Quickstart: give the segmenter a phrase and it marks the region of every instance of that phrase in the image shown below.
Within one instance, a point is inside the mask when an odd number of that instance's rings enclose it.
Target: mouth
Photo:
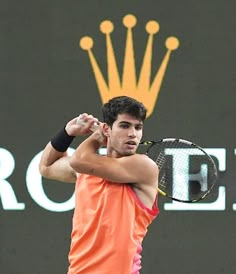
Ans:
[[[132,146],[132,147],[137,145],[135,141],[128,141],[124,144],[128,144],[126,145]]]

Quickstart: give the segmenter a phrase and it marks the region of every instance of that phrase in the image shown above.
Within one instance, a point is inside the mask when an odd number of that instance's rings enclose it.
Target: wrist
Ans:
[[[67,135],[71,137],[75,137],[74,133],[73,135],[73,130],[71,126],[66,125],[64,129]]]
[[[53,147],[53,148],[59,152],[65,152],[69,147],[75,137],[76,136],[73,136],[69,135],[65,128],[65,127],[59,131],[51,140],[51,144]]]
[[[105,138],[103,134],[100,132],[95,132],[91,135],[91,139],[92,137],[95,143],[96,141],[97,146],[99,147],[103,145],[104,143]]]

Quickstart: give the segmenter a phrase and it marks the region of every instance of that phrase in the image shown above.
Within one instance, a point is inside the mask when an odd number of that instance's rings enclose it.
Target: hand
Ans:
[[[91,137],[91,138],[95,138],[97,142],[98,142],[100,146],[106,146],[107,144],[107,138],[104,134],[103,131],[103,127],[104,123],[100,123],[98,128],[96,130]]]
[[[75,136],[77,136],[91,134],[92,132],[90,129],[94,124],[95,123],[99,125],[103,123],[100,123],[97,118],[93,117],[93,115],[90,115],[86,113],[84,113],[80,115],[80,119],[82,119],[84,123],[83,125],[77,123],[77,121],[78,117],[75,118],[68,122],[65,128],[66,132],[67,130],[68,135]]]

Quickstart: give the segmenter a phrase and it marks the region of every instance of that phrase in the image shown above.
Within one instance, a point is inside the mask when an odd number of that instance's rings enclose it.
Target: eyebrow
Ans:
[[[127,121],[121,121],[117,124],[125,124],[132,125],[132,123]],[[139,125],[143,126],[143,122],[139,122],[139,123],[133,125],[137,126],[141,126]]]

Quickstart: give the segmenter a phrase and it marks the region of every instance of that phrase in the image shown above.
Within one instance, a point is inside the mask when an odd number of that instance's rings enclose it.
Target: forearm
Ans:
[[[95,132],[84,141],[80,144],[73,155],[70,160],[70,164],[75,171],[82,173],[88,173],[88,170],[92,168],[93,164],[100,160],[101,160],[99,155],[97,153],[98,149],[100,148],[103,143],[103,138],[100,132]]]
[[[40,172],[42,168],[46,168],[50,166],[55,162],[62,157],[68,156],[66,152],[68,148],[72,142],[74,138],[74,136],[69,135],[65,129],[66,128],[62,128],[51,140],[47,145],[44,150],[43,153],[40,163]]]
[[[54,149],[50,141],[46,146],[43,152],[42,156],[40,160],[40,164],[39,165],[40,169],[51,166],[53,163],[62,157],[63,157],[67,156],[67,152],[60,152]]]
[[[68,122],[65,127],[60,130],[51,140],[47,145],[44,150],[41,158],[39,166],[39,170],[42,176],[52,179],[56,179],[60,181],[75,181],[77,175],[75,170],[70,166],[70,158],[72,157],[67,155],[67,150],[76,136],[81,136],[86,135],[91,133],[90,129],[91,125],[95,123],[97,119],[90,115],[86,114],[82,114],[83,119],[87,120],[87,126],[77,124],[77,117]]]
[[[39,167],[40,174],[44,177],[51,179],[56,179],[60,181],[70,182],[74,182],[76,178],[76,173],[72,169],[69,164],[69,157],[67,154],[67,150],[74,138],[74,136],[69,135],[65,129],[66,128],[62,128],[51,140],[46,146],[43,152],[42,156],[40,160]]]

